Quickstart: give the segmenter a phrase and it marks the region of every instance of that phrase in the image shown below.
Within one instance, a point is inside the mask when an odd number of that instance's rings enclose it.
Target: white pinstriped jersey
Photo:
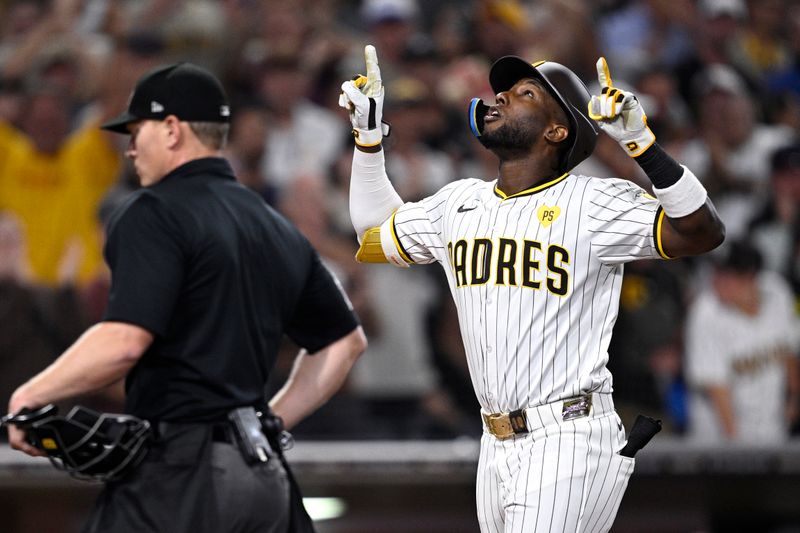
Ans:
[[[663,213],[657,200],[635,184],[621,179],[565,175],[511,196],[504,195],[493,182],[471,179],[452,182],[427,199],[402,205],[381,230],[384,251],[393,250],[407,262],[421,264],[439,262],[444,268],[457,309],[473,385],[482,408],[488,412],[502,412],[549,403],[588,392],[612,392],[612,379],[606,367],[607,350],[617,313],[624,262],[664,256],[659,242]]]
[[[756,314],[749,315],[722,303],[712,288],[708,288],[699,294],[689,310],[686,326],[686,376],[690,387],[690,437],[709,442],[719,442],[725,439],[717,412],[708,396],[702,392],[703,387],[715,385],[727,387],[730,391],[734,415],[737,441],[755,443],[781,443],[789,437],[789,425],[785,416],[787,376],[786,357],[795,357],[800,346],[800,329],[794,307],[794,296],[790,287],[777,273],[764,272],[758,275],[759,308]]]

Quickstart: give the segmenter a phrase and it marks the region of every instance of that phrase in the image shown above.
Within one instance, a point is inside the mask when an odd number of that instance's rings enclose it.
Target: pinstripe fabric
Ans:
[[[661,257],[653,233],[659,231],[658,201],[636,185],[624,180],[569,175],[527,192],[508,197],[496,189],[496,183],[472,179],[453,182],[421,202],[403,204],[380,234],[389,236],[415,264],[440,263],[444,268],[456,306],[472,381],[480,405],[485,412],[509,412],[517,409],[548,404],[590,392],[611,394],[613,381],[606,367],[607,349],[617,313],[624,263],[632,260]],[[633,465],[614,454],[625,434],[611,422],[611,417],[544,426],[528,438],[501,442],[484,435],[478,481],[478,505],[482,531],[601,531],[611,525]]]
[[[613,410],[585,418],[561,422],[559,402],[550,415],[539,409],[540,421],[530,434],[500,441],[486,432],[482,438],[476,495],[479,521],[482,533],[561,532],[604,532],[610,529],[634,466],[634,460],[614,453],[625,445],[625,436],[618,417]]]
[[[545,404],[591,391],[612,392],[611,376],[606,369],[607,349],[617,313],[624,261],[660,257],[653,241],[654,220],[659,203],[637,186],[624,180],[572,176],[533,194],[504,199],[494,193],[494,184],[472,179],[454,182],[420,202],[403,204],[394,215],[392,232],[415,264],[439,262],[444,268],[458,310],[461,332],[478,401],[487,412],[506,412],[523,407]],[[489,280],[481,283],[461,283],[474,277],[472,250],[477,239],[488,239],[496,251],[502,239],[516,243],[513,285],[508,275],[498,284],[497,257],[491,257]],[[566,273],[565,294],[559,295],[547,287],[549,281],[558,286],[563,281],[546,266],[551,250],[564,250],[554,261]],[[523,253],[527,241],[533,259],[538,263],[531,276],[538,288],[523,286]],[[464,243],[466,274],[460,278],[453,265],[453,251],[460,243]],[[547,226],[538,219],[539,209],[559,207],[560,214]],[[483,262],[479,257],[477,262],[482,272]]]

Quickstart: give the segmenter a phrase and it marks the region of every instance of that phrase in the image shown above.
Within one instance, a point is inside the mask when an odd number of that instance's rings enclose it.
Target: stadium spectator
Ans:
[[[38,282],[53,285],[57,282],[59,261],[72,241],[78,238],[84,251],[84,257],[79,273],[79,281],[85,281],[93,275],[101,262],[100,249],[95,234],[95,212],[100,199],[116,178],[120,168],[120,155],[96,127],[87,127],[70,134],[68,110],[63,94],[50,87],[39,87],[26,93],[19,129],[6,122],[0,122],[0,199],[0,208],[12,211],[20,220],[26,240],[30,244],[28,250],[32,279]]]
[[[452,161],[446,152],[431,149],[426,141],[431,138],[443,127],[446,119],[441,107],[434,104],[432,95],[424,83],[414,78],[402,77],[390,82],[387,86],[386,116],[391,118],[395,131],[389,142],[395,155],[388,169],[396,188],[409,198],[420,199],[454,179]]]
[[[771,193],[761,210],[750,223],[750,230],[752,241],[758,248],[764,257],[766,268],[778,273],[787,279],[792,286],[796,297],[800,299],[800,145],[796,144],[776,151],[771,158]]]
[[[627,265],[623,281],[618,316],[609,348],[609,369],[615,377],[614,386],[615,399],[620,403],[620,415],[624,422],[632,423],[637,414],[644,413],[663,420],[666,428],[673,433],[683,433],[686,425],[685,388],[682,372],[682,332],[686,307],[686,292],[687,265],[683,262],[641,261]]]
[[[261,163],[263,175],[280,190],[288,185],[300,174],[324,174],[335,159],[344,145],[347,131],[341,119],[330,111],[310,101],[309,94],[311,73],[305,70],[297,55],[268,57],[255,75],[258,93],[270,112],[272,117],[270,133],[264,140],[264,156]]]
[[[54,288],[41,287],[31,282],[27,263],[26,244],[20,221],[12,213],[0,210],[0,398],[9,398],[18,384],[54,360],[56,356],[78,336],[87,325],[75,283],[80,250],[73,246],[62,259],[59,270],[58,286]],[[7,436],[3,428],[2,439]]]
[[[686,360],[687,378],[690,390],[689,419],[689,434],[691,438],[710,443],[735,442],[766,445],[783,443],[789,436],[790,428],[800,413],[800,377],[797,360],[800,343],[800,325],[794,309],[792,291],[780,276],[763,270],[761,254],[745,240],[727,244],[726,253],[715,262],[710,286],[702,291],[690,307],[686,332]]]
[[[758,108],[741,77],[730,67],[722,65],[711,65],[696,80],[696,92],[700,107],[700,114],[696,137],[688,141],[680,148],[674,145],[687,165],[694,169],[714,197],[722,219],[725,223],[729,237],[744,237],[746,226],[758,204],[769,193],[769,159],[773,151],[794,141],[795,132],[785,126],[768,125],[759,121]]]
[[[230,138],[226,150],[227,156],[240,182],[255,191],[271,205],[276,206],[278,202],[278,188],[264,175],[262,166],[270,116],[268,110],[260,103],[245,104],[236,109],[232,120]]]

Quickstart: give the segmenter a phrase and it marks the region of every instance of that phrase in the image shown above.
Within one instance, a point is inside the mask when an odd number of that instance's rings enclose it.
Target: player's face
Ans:
[[[165,133],[163,121],[151,120],[142,120],[128,125],[131,136],[125,155],[132,160],[141,185],[146,187],[159,181],[165,174],[164,164],[167,156],[164,146],[163,137]]]
[[[759,300],[758,296],[759,292],[758,279],[756,273],[741,273],[724,269],[720,269],[715,272],[713,279],[713,284],[718,297],[723,304],[746,312],[755,313],[758,309]]]
[[[480,140],[484,146],[490,149],[502,151],[530,151],[550,121],[553,105],[557,105],[543,86],[537,80],[525,78],[519,81],[510,90],[496,94],[496,105],[490,107],[485,118],[484,127]]]

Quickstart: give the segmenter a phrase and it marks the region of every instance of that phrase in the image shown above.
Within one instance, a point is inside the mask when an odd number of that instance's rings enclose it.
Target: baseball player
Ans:
[[[634,459],[620,454],[627,438],[612,401],[612,377],[606,368],[608,344],[617,312],[624,263],[638,259],[669,258],[709,251],[722,242],[725,231],[701,183],[690,170],[678,164],[656,144],[641,105],[633,94],[615,88],[603,57],[596,62],[602,94],[591,97],[583,83],[567,68],[554,62],[529,63],[517,57],[505,56],[494,63],[488,76],[497,98],[493,106],[476,99],[470,105],[470,126],[482,144],[499,158],[499,171],[495,180],[465,179],[453,182],[419,202],[404,203],[393,189],[384,169],[382,110],[383,92],[375,48],[365,48],[367,75],[344,83],[339,104],[349,110],[356,142],[350,189],[350,215],[360,241],[358,261],[387,262],[400,267],[437,262],[444,268],[457,309],[473,385],[482,410],[483,432],[477,479],[478,518],[482,532],[608,531],[634,466]],[[613,138],[639,163],[654,185],[655,197],[628,181],[573,175],[569,171],[592,153],[600,129]]]
[[[726,254],[716,259],[709,285],[699,292],[689,308],[686,323],[686,376],[689,387],[689,436],[702,442],[719,443],[728,440],[759,445],[781,444],[789,438],[791,425],[798,420],[800,401],[800,374],[797,370],[800,330],[791,288],[779,274],[762,269],[762,254],[746,241],[739,240],[726,244]]]

